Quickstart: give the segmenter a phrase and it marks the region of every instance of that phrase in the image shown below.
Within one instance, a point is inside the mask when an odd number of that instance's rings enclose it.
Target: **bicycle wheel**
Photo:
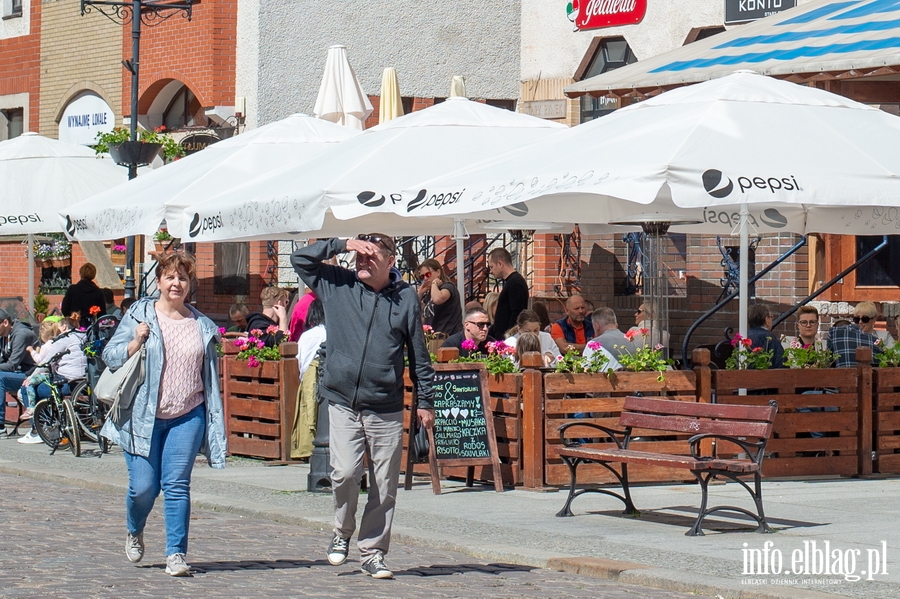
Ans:
[[[60,418],[56,403],[50,398],[45,398],[36,403],[33,414],[35,430],[44,442],[46,444],[52,448],[56,448],[60,443]]]
[[[85,438],[92,442],[97,442],[99,435],[99,431],[104,422],[106,414],[106,406],[93,398],[88,383],[84,381],[75,387],[71,394],[70,398],[77,417],[79,426]]]
[[[69,447],[75,457],[79,457],[81,452],[81,442],[80,444],[81,430],[73,405],[69,399],[63,399],[63,406],[64,414],[61,415],[61,427],[63,434],[69,439]]]

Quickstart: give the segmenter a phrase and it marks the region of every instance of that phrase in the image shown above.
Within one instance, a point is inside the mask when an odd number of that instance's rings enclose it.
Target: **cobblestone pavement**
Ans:
[[[173,578],[164,574],[164,526],[161,515],[162,499],[157,502],[145,532],[146,554],[139,566],[128,563],[124,555],[124,501],[121,496],[0,473],[4,518],[0,541],[0,597],[31,598],[207,597],[226,598],[250,597],[427,598],[477,597],[482,598],[687,598],[695,595],[618,584],[597,579],[515,565],[483,563],[461,554],[394,545],[386,561],[396,574],[396,581],[373,580],[359,572],[356,562],[332,568],[323,557],[328,535],[286,524],[200,509],[193,509],[188,560],[196,574],[190,578]],[[351,561],[356,547],[351,546]]]

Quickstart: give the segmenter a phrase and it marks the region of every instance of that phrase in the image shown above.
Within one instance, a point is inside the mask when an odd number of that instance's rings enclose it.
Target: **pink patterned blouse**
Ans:
[[[202,380],[204,349],[198,320],[193,316],[179,320],[169,318],[157,310],[156,313],[162,334],[164,353],[164,364],[161,377],[159,398],[156,417],[163,419],[174,419],[187,413],[205,401],[205,396]]]

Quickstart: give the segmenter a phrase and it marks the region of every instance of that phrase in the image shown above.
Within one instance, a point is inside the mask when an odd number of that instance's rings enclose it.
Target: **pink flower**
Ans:
[[[460,345],[461,349],[468,351],[473,351],[477,349],[477,345],[474,341],[469,339],[464,339]]]
[[[220,335],[224,335],[227,331],[227,329],[223,327],[219,327],[218,330],[218,331]]]
[[[640,336],[646,336],[650,334],[650,329],[648,328],[643,328],[639,329]]]
[[[664,346],[660,343],[661,344],[657,344],[655,347],[656,350],[662,350]]]
[[[599,342],[593,341],[591,341],[587,343],[587,348],[595,352],[600,350],[602,346]]]
[[[256,342],[256,346],[258,349],[262,349],[266,347],[265,342],[264,342],[261,340],[257,340]]]
[[[276,334],[279,332],[279,328],[275,325],[269,325],[266,329],[266,333],[271,334]]]
[[[558,354],[556,358],[558,362],[559,361],[563,361],[564,360],[564,356]]]
[[[239,337],[234,340],[234,346],[239,350],[245,350],[249,342],[247,337]]]
[[[633,341],[636,336],[637,336],[638,332],[638,331],[634,329],[631,329],[624,333],[625,338],[629,341]]]
[[[433,331],[433,327],[430,327],[432,326],[425,324],[427,325],[423,325],[423,332],[427,334],[432,332]]]
[[[251,355],[248,359],[248,365],[250,368],[254,368],[260,366],[260,363],[256,356]]]
[[[250,331],[250,335],[257,338],[262,336],[263,332],[262,330],[258,329],[254,329]]]

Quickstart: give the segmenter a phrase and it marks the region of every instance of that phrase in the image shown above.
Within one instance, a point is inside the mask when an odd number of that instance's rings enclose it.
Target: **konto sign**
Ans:
[[[568,18],[574,23],[577,30],[584,30],[625,25],[636,24],[642,21],[645,15],[647,6],[647,0],[571,0],[567,7]]]

